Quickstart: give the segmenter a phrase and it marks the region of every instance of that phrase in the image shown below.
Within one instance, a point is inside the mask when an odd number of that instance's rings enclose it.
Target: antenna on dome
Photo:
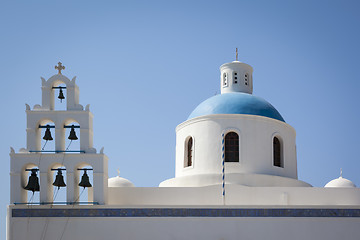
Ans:
[[[236,48],[236,61],[238,61],[238,48]]]

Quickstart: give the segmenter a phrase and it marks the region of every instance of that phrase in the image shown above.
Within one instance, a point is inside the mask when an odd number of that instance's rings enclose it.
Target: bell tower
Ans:
[[[108,159],[102,150],[98,153],[93,146],[93,115],[88,104],[85,108],[79,102],[79,88],[76,83],[76,76],[70,80],[61,73],[65,68],[60,61],[55,68],[59,72],[46,80],[41,77],[42,87],[42,105],[37,104],[32,108],[26,103],[27,122],[26,126],[27,141],[26,148],[22,148],[17,153],[12,147],[10,152],[11,170],[10,176],[11,192],[11,204],[28,204],[27,191],[40,192],[39,204],[56,204],[54,197],[54,188],[66,188],[66,204],[79,204],[80,190],[87,188],[88,196],[87,204],[107,204],[107,182],[108,176],[107,169]],[[55,100],[67,105],[65,110],[57,110]],[[76,145],[75,149],[68,149],[72,145]],[[54,99],[57,93],[59,99]],[[92,177],[87,176],[90,171]],[[54,182],[55,173],[56,177]]]

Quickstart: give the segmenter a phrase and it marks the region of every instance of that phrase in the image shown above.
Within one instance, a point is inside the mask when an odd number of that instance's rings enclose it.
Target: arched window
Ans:
[[[186,143],[186,152],[185,150],[186,155],[185,160],[184,167],[187,167],[192,166],[193,150],[193,138],[192,137],[188,138],[188,139]]]
[[[225,162],[239,162],[239,137],[237,133],[233,132],[230,132],[226,134],[225,139]]]
[[[274,137],[273,140],[273,165],[279,167],[283,167],[282,154],[282,148],[280,140],[276,137]]]

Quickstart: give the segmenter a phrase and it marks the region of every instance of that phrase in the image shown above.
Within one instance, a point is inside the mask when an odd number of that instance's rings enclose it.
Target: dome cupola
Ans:
[[[253,68],[249,65],[236,60],[230,63],[226,63],[220,66],[221,78],[221,94],[226,93],[241,92],[245,93],[252,94],[253,90],[253,85],[252,76]]]
[[[120,177],[120,172],[121,171],[117,170],[118,172],[118,176],[114,177],[108,179],[108,187],[135,187],[135,185],[130,181],[129,180],[122,177]]]
[[[325,185],[324,187],[327,188],[356,188],[356,185],[351,181],[347,179],[342,177],[342,169],[340,172],[340,177],[336,179],[332,180]]]

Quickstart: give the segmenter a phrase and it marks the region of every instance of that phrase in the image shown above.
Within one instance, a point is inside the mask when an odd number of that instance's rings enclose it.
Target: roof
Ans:
[[[357,186],[351,181],[347,179],[340,176],[340,177],[331,181],[324,186],[325,187],[331,187],[348,188],[353,188]]]
[[[237,92],[235,93],[225,93],[218,95],[212,97],[204,101],[197,106],[188,118],[188,120],[193,118],[207,115],[218,114],[243,114],[256,115],[270,118],[285,122],[285,121],[277,110],[269,103],[265,100],[259,97],[245,93]]]
[[[134,184],[130,181],[127,179],[123,178],[119,176],[115,176],[117,177],[109,178],[108,181],[108,187],[134,187]]]

